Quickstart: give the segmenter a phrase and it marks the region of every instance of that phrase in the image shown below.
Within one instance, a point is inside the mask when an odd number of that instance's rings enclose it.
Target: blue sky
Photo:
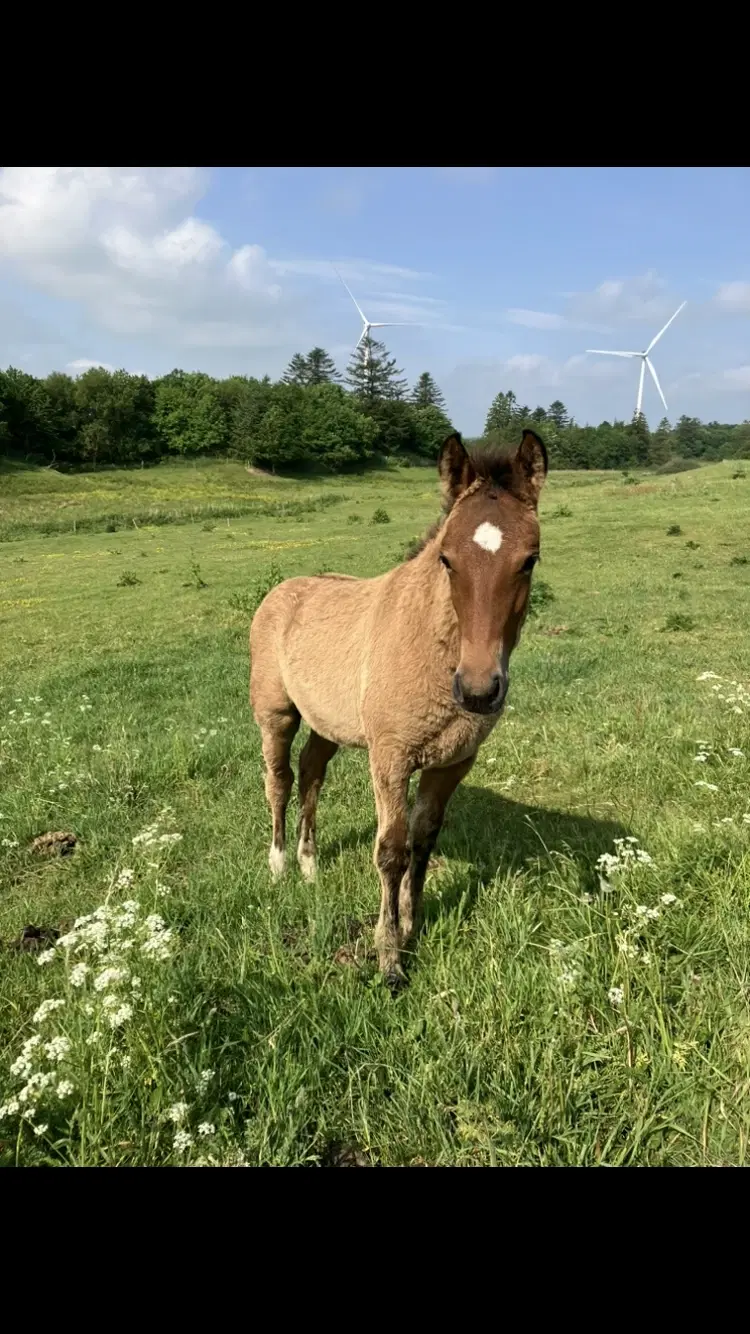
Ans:
[[[221,374],[279,375],[294,352],[325,345],[343,369],[360,331],[360,318],[331,266],[339,267],[369,320],[413,321],[412,327],[383,330],[384,338],[411,381],[428,368],[443,388],[454,424],[469,435],[479,432],[494,393],[510,388],[530,407],[561,398],[580,422],[632,415],[639,367],[624,359],[587,356],[586,348],[643,349],[683,299],[688,304],[652,354],[674,421],[683,413],[727,421],[750,418],[750,168],[5,168],[0,171],[0,361],[39,374],[100,363],[156,375],[178,366]],[[649,380],[643,408],[654,426],[664,411]]]

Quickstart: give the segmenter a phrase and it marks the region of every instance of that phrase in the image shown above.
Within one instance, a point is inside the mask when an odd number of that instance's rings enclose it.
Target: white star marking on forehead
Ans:
[[[478,526],[473,536],[473,541],[485,550],[493,553],[498,551],[504,538],[501,529],[492,523],[485,521]]]

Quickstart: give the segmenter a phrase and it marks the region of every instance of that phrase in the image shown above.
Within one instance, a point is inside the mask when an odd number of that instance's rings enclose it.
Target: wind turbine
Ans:
[[[403,327],[412,326],[417,327],[415,322],[374,322],[368,320],[342,276],[334,265],[334,270],[351,298],[363,322],[362,332],[354,348],[355,353],[364,340],[365,346],[364,362],[366,366],[370,364],[370,330],[374,328],[389,327]]]
[[[640,417],[642,406],[645,372],[647,366],[666,411],[668,411],[666,400],[663,393],[654,367],[649,357],[650,352],[688,302],[684,301],[643,352],[592,349],[587,349],[588,353],[603,355],[613,355],[630,358],[641,357],[641,365],[636,410],[636,417]]]

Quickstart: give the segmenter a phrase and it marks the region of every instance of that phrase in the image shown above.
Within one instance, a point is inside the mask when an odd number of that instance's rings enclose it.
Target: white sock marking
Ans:
[[[310,881],[314,881],[316,874],[316,860],[314,855],[304,852],[302,840],[300,840],[297,851],[297,857],[301,872],[305,880]]]
[[[486,521],[478,526],[473,536],[473,540],[483,549],[493,553],[498,551],[501,545],[503,536],[500,528],[492,523]]]
[[[272,876],[276,879],[280,877],[283,873],[285,865],[285,851],[272,844],[269,853],[269,865]]]

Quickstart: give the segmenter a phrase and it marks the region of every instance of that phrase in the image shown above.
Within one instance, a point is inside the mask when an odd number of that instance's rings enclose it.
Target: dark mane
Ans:
[[[478,479],[487,485],[508,491],[512,490],[514,448],[488,443],[483,443],[468,451],[470,460]],[[415,539],[407,551],[406,561],[414,559],[436,535],[442,527],[452,507],[449,502],[438,522],[433,523],[421,539]]]

